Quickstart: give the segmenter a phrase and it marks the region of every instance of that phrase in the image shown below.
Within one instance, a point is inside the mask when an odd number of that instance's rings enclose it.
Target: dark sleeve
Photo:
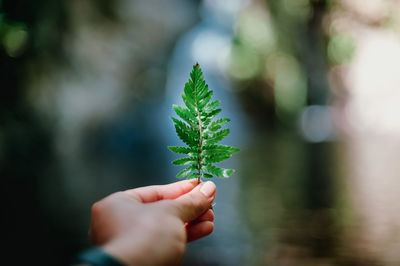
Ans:
[[[100,248],[95,247],[90,249],[89,249],[82,252],[74,256],[71,262],[71,265],[81,265],[102,266],[123,266],[125,265],[112,256],[104,251]]]

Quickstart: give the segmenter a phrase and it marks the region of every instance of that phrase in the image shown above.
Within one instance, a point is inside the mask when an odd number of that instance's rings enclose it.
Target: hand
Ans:
[[[92,208],[92,218],[89,233],[89,237],[94,245],[100,246],[107,252],[122,262],[128,265],[177,265],[182,258],[185,250],[186,243],[203,237],[209,234],[213,231],[214,214],[210,207],[215,197],[216,186],[210,181],[197,185],[197,179],[188,181],[182,181],[166,185],[144,187],[115,193],[94,204]]]

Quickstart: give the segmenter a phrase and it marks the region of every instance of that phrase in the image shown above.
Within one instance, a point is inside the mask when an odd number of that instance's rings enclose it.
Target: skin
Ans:
[[[166,185],[152,186],[138,188],[115,193],[95,203],[92,207],[92,215],[89,236],[93,244],[100,247],[126,265],[178,265],[184,254],[187,242],[193,241],[208,235],[213,231],[214,212],[209,208],[215,197],[216,187],[211,181],[205,182],[198,185],[197,180],[193,181],[186,180]]]

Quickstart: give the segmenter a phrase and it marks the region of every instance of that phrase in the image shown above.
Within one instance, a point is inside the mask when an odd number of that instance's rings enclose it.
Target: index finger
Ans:
[[[143,203],[148,203],[168,199],[174,199],[180,196],[189,192],[198,185],[198,181],[195,179],[191,179],[193,180],[188,180],[180,181],[173,183],[165,185],[155,185],[137,188],[124,191],[123,193],[134,199],[139,201]]]

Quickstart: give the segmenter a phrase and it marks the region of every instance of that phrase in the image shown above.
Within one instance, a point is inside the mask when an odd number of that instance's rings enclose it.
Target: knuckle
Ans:
[[[116,192],[96,202],[92,205],[91,210],[92,216],[94,215],[96,216],[102,214],[110,205],[114,201],[120,197],[121,197],[122,193],[123,192]]]

